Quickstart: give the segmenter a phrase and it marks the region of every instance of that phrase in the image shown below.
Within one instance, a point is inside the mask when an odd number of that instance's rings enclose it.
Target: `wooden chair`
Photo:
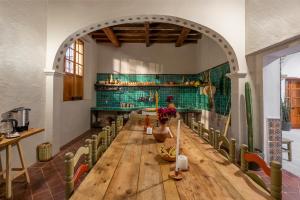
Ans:
[[[111,127],[110,126],[111,134],[113,137],[114,140],[116,136],[117,136],[116,131],[116,125],[115,121],[113,121]]]
[[[123,116],[120,115],[117,117],[116,126],[117,133],[119,133],[123,126]]]
[[[101,132],[96,135],[92,135],[92,161],[93,165],[94,165],[106,150],[108,145],[107,144],[107,131],[103,130]]]
[[[110,126],[107,126],[103,129],[106,131],[107,137],[107,147],[110,146],[111,142],[112,144],[113,138],[112,131]]]
[[[225,136],[220,134],[220,131],[215,131],[215,136],[216,140],[215,141],[215,145],[214,147],[224,156],[231,162],[234,163],[236,162],[236,140],[233,138],[231,138],[230,142]]]
[[[208,130],[204,128],[204,124],[199,121],[200,122],[195,122],[195,118],[192,118],[191,125],[191,129],[195,132],[206,141],[210,144],[216,149],[231,162],[235,164],[236,158],[236,151],[235,153],[236,147],[236,141],[235,139],[231,139],[230,143],[227,138],[223,135],[220,134],[222,133],[218,130],[213,130],[215,129],[211,128]],[[225,150],[226,148],[229,152],[229,153]]]
[[[200,123],[199,134],[199,136],[205,140],[207,142],[209,142],[209,139],[211,134],[211,130],[209,130],[205,128],[204,129],[204,124],[202,123]]]
[[[92,148],[91,141],[92,140],[88,139],[84,142],[87,143],[82,147],[81,147],[76,151],[75,155],[71,152],[66,153],[65,156],[65,162],[64,160],[65,166],[65,196],[67,200],[71,196],[74,191],[74,184],[75,186],[77,182],[78,184],[79,179],[83,174],[88,172],[92,167]],[[82,156],[86,157],[84,163],[80,164],[76,171],[75,172],[75,167],[79,161]]]
[[[252,153],[248,152],[248,146],[243,144],[241,147],[241,170],[246,173],[249,177],[263,188],[268,192],[269,192],[272,198],[276,200],[281,200],[282,198],[282,171],[281,169],[282,167],[280,163],[276,161],[271,161],[271,166],[268,166],[264,160],[260,156],[255,153]],[[260,176],[252,172],[248,171],[248,162],[252,162],[256,163],[271,180],[271,185],[269,189],[263,180]]]
[[[196,118],[192,118],[191,123],[191,129],[199,135],[200,135],[200,128],[201,122],[200,121],[196,122],[195,119]]]

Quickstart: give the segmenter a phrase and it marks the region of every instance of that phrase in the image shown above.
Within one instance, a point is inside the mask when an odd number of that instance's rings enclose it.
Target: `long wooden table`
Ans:
[[[31,128],[27,131],[20,132],[20,137],[8,139],[6,138],[0,141],[0,150],[4,149],[5,147],[6,153],[6,166],[5,173],[6,191],[6,195],[5,195],[7,199],[10,199],[12,195],[12,181],[13,179],[21,174],[25,174],[26,180],[29,184],[30,181],[29,176],[27,171],[27,167],[25,161],[23,152],[21,147],[20,140],[31,136],[44,131],[44,129],[38,128]],[[13,146],[16,145],[19,154],[21,166],[21,168],[13,168],[11,167],[12,155],[12,146]],[[4,173],[2,172],[1,157],[0,155],[0,174],[4,179]],[[14,177],[13,177],[12,173],[13,171],[17,171],[19,173],[16,173]]]
[[[182,153],[188,157],[190,169],[188,172],[184,172],[184,178],[180,181],[172,181],[168,176],[172,163],[167,162],[162,160],[158,154],[158,145],[152,135],[144,135],[142,126],[130,120],[119,134],[111,145],[99,160],[75,192],[71,198],[72,200],[111,199],[142,199],[157,200],[164,199],[171,200],[184,199],[188,200],[195,199],[218,199],[222,200],[227,199],[250,199],[248,200],[270,199],[268,194],[241,172],[238,167],[230,163],[209,145],[205,143],[184,124],[181,128],[181,141]],[[172,132],[176,134],[176,123],[170,126]]]

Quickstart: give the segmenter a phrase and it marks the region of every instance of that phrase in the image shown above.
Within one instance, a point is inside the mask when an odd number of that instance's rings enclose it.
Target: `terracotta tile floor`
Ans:
[[[24,176],[18,177],[13,183],[13,200],[64,200],[64,154],[70,151],[75,152],[79,147],[83,145],[86,138],[90,138],[92,134],[98,132],[98,130],[91,130],[83,134],[80,138],[79,138],[63,148],[60,153],[55,156],[51,161],[45,162],[38,162],[28,168],[31,181],[31,184],[26,184]],[[283,200],[300,200],[300,178],[284,170],[283,173]],[[5,184],[4,186],[3,179],[0,184],[0,194],[4,194]],[[3,195],[0,199],[4,199]],[[262,172],[257,172],[260,174]]]
[[[283,170],[283,188],[282,199],[285,200],[300,200],[300,177],[298,177],[295,175],[285,170]],[[269,177],[265,176],[263,172],[262,171],[258,171],[260,172],[257,172],[264,180],[267,184],[268,185],[270,185],[270,181]]]
[[[75,152],[79,147],[83,145],[86,138],[90,138],[92,134],[97,132],[96,128],[95,130],[91,130],[85,133],[81,136],[66,146],[51,160],[47,162],[38,162],[29,167],[28,170],[31,182],[29,185],[25,181],[25,177],[21,176],[14,180],[13,185],[13,200],[64,200],[64,154],[67,152]],[[0,194],[4,194],[5,189],[5,185],[2,179],[0,185]],[[6,198],[2,195],[0,198],[1,200]]]

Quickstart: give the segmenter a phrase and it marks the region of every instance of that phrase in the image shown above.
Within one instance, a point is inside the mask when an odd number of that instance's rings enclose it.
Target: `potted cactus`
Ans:
[[[248,151],[257,154],[263,158],[264,156],[261,150],[256,148],[254,148],[253,139],[253,118],[252,101],[251,88],[249,82],[246,82],[245,85],[245,98],[246,102],[247,124],[248,142]],[[260,167],[255,163],[254,162],[250,162],[248,166],[250,170],[259,170]]]
[[[253,141],[253,126],[252,113],[253,115],[252,106],[252,101],[251,88],[249,82],[246,82],[245,85],[245,98],[246,102],[247,124],[248,142],[248,148],[250,152],[254,152]]]
[[[290,111],[290,107],[288,103],[285,101],[281,101],[281,116],[282,130],[285,131],[290,131],[291,127]]]

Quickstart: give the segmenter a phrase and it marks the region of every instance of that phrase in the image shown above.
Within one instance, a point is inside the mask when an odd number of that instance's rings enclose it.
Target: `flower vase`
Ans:
[[[168,103],[168,108],[176,108],[175,104],[173,102],[169,102],[171,103]]]
[[[161,134],[165,134],[168,135],[169,133],[169,126],[168,128],[167,123],[163,124],[160,124],[159,131]]]
[[[153,135],[157,142],[164,142],[166,138],[170,138],[170,133],[169,135],[170,130],[167,124],[168,123],[164,123],[162,124],[161,122],[159,129],[158,127],[157,131],[153,132]]]

